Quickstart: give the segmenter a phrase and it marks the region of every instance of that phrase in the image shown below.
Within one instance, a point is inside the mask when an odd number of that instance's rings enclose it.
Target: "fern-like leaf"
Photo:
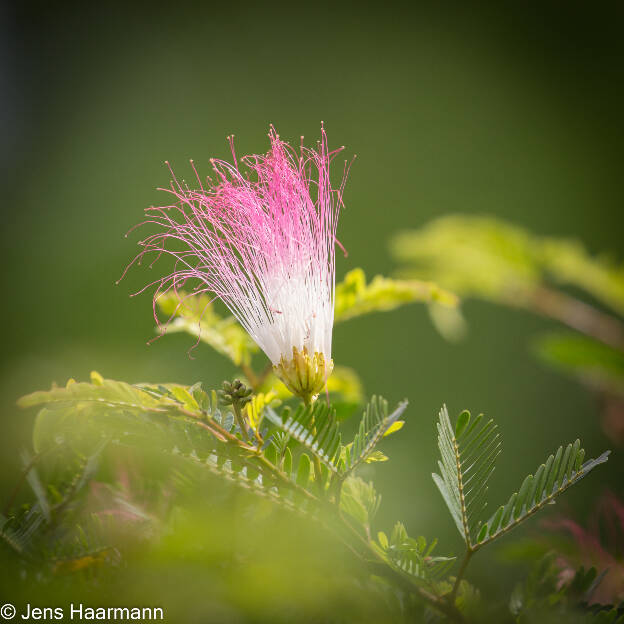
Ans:
[[[408,405],[408,401],[402,401],[392,413],[388,415],[388,405],[386,400],[381,397],[373,396],[365,410],[357,432],[352,443],[344,447],[344,462],[343,467],[346,473],[353,471],[358,465],[369,460],[379,442],[391,429],[398,422],[402,424],[399,420]]]
[[[230,359],[236,365],[249,364],[252,355],[258,351],[258,347],[248,334],[233,316],[222,317],[216,312],[215,307],[212,303],[213,299],[206,295],[195,295],[181,291],[160,294],[157,300],[158,307],[171,318],[167,328],[167,332],[186,332],[196,337]]]
[[[39,535],[40,529],[46,526],[46,519],[38,504],[35,504],[18,519],[12,518],[7,518],[0,513],[0,538],[6,542],[12,549],[21,554],[28,554],[35,539]]]
[[[445,501],[460,533],[468,547],[472,547],[474,535],[480,524],[479,518],[486,505],[485,498],[488,488],[488,482],[493,472],[496,459],[500,453],[501,442],[496,426],[492,420],[486,420],[482,414],[478,416],[471,422],[470,412],[464,411],[460,415],[453,430],[445,405],[439,413],[438,432],[438,443],[441,459],[438,463],[441,475],[433,474],[433,478]]]
[[[342,495],[340,501],[340,507],[342,511],[348,514],[360,524],[369,534],[371,524],[379,508],[381,501],[381,496],[376,491],[372,482],[366,482],[360,478],[351,476],[346,480],[342,489]]]
[[[478,547],[488,543],[511,530],[548,504],[591,471],[595,467],[607,461],[610,451],[605,452],[597,458],[583,463],[585,452],[578,439],[574,443],[558,449],[555,454],[549,456],[546,462],[540,466],[534,475],[528,475],[523,482],[519,490],[511,496],[506,504],[499,507],[486,523],[482,526],[477,539]]]
[[[340,434],[334,410],[320,401],[308,406],[300,406],[294,411],[287,407],[278,415],[272,408],[267,407],[266,416],[274,423],[317,457],[333,473],[338,473],[338,460],[340,453]]]
[[[230,409],[221,410],[216,392],[205,392],[198,383],[189,387],[176,384],[131,384],[102,378],[98,373],[91,373],[91,383],[69,381],[65,387],[54,387],[48,391],[40,391],[24,396],[17,402],[21,407],[42,406],[35,422],[33,437],[35,451],[39,452],[62,441],[71,441],[81,448],[89,448],[100,435],[130,443],[135,439],[148,440],[165,449],[177,447],[183,452],[198,449],[203,457],[210,453],[217,443],[222,442],[219,432],[223,430],[235,437],[234,418]],[[207,426],[212,421],[216,426]]]
[[[446,306],[456,306],[458,301],[456,296],[433,283],[416,280],[397,280],[376,275],[367,285],[364,270],[357,268],[346,274],[344,280],[336,285],[335,294],[335,323],[373,312],[392,310],[406,304],[418,302],[430,302],[434,301]]]
[[[384,532],[378,532],[378,543],[391,565],[399,569],[416,580],[427,583],[434,583],[443,579],[455,561],[455,557],[432,556],[432,552],[437,544],[437,539],[428,543],[424,537],[410,538],[402,522],[397,522],[389,539]]]
[[[469,412],[465,411],[460,414],[453,430],[446,407],[440,411],[438,426],[438,441],[441,457],[439,464],[441,475],[433,474],[434,479],[469,550],[474,551],[504,534],[544,507],[598,465],[608,461],[609,450],[596,459],[583,463],[585,452],[578,441],[558,449],[533,475],[526,477],[518,491],[484,523],[480,517],[486,506],[485,497],[488,488],[487,484],[493,472],[496,458],[500,452],[500,439],[492,420],[486,420],[482,414],[472,421]]]

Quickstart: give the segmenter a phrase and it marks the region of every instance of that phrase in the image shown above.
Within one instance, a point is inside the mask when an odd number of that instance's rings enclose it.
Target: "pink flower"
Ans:
[[[346,162],[340,186],[333,188],[330,179],[330,163],[343,148],[329,152],[324,128],[316,150],[302,146],[298,154],[270,127],[271,150],[265,155],[251,155],[241,159],[248,173],[241,171],[231,139],[233,162],[211,160],[217,180],[203,184],[193,165],[199,188],[194,190],[174,177],[169,191],[176,199],[172,205],[149,209],[146,222],[157,226],[157,231],[139,243],[145,248],[133,262],[150,253],[171,255],[175,260],[173,271],[149,285],[157,284],[153,307],[161,294],[173,289],[177,292],[191,280],[194,284],[192,295],[208,291],[221,299],[267,356],[287,384],[291,377],[286,369],[293,364],[292,374],[301,373],[300,366],[307,366],[309,379],[292,390],[301,395],[319,393],[332,367],[331,350],[334,309],[336,228],[348,169]]]

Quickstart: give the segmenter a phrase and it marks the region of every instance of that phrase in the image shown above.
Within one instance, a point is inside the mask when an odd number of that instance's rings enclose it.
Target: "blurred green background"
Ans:
[[[118,287],[114,284],[135,252],[138,236],[123,236],[141,217],[143,208],[165,200],[154,188],[168,185],[167,159],[180,177],[191,175],[188,159],[193,158],[201,172],[208,173],[210,157],[228,157],[227,134],[235,134],[238,153],[266,152],[269,122],[288,140],[315,142],[323,119],[332,146],[346,145],[348,156],[355,155],[338,232],[349,256],[338,260],[338,276],[359,265],[370,275],[394,270],[387,243],[392,234],[447,213],[491,214],[543,234],[580,237],[591,251],[607,250],[621,259],[624,228],[622,193],[624,14],[621,3],[512,5],[415,3],[409,9],[393,3],[288,5],[204,3],[136,6],[110,3],[37,4],[26,2],[3,9],[4,75],[2,162],[4,181],[2,256],[5,303],[2,308],[0,495],[5,499],[20,469],[18,448],[29,445],[34,414],[18,412],[14,401],[23,393],[72,377],[86,379],[90,370],[129,381],[203,382],[207,388],[234,374],[230,363],[202,345],[189,360],[190,336],[173,334],[146,347],[154,332],[150,295],[128,298],[152,276],[146,268],[134,270]],[[379,525],[402,519],[411,533],[445,538],[445,549],[459,551],[459,538],[430,477],[436,461],[435,417],[443,401],[454,414],[463,408],[497,417],[506,445],[491,488],[491,501],[502,499],[560,443],[580,437],[592,457],[611,445],[600,431],[595,400],[585,389],[540,365],[527,350],[530,336],[550,323],[520,312],[471,301],[465,308],[471,333],[460,345],[448,345],[433,329],[422,306],[368,316],[335,328],[334,361],[358,369],[368,394],[380,393],[393,402],[406,396],[411,402],[405,430],[385,444],[392,461],[375,468],[376,485],[384,498]],[[582,515],[603,486],[622,494],[623,458],[617,451],[607,467],[567,495],[564,504]],[[489,587],[505,582],[505,574],[489,578],[478,556],[471,574]]]

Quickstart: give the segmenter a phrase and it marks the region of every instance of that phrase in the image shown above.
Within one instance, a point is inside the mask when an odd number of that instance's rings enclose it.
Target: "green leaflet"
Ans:
[[[266,410],[267,418],[297,441],[320,460],[329,472],[343,479],[362,463],[369,461],[384,461],[388,458],[375,448],[383,437],[401,428],[403,421],[398,420],[407,407],[407,401],[402,401],[390,415],[387,403],[383,398],[374,396],[366,407],[359,427],[353,441],[346,445],[341,445],[340,427],[334,409],[319,400],[307,407],[301,405],[294,410],[286,406],[279,415],[269,406]]]
[[[92,373],[91,383],[78,383],[72,380],[64,387],[30,394],[18,401],[21,407],[41,407],[35,426],[35,447],[43,450],[52,445],[68,444],[81,452],[86,448],[101,445],[103,440],[129,444],[138,438],[160,450],[200,465],[248,489],[260,489],[262,495],[282,497],[292,502],[296,483],[307,488],[311,471],[309,456],[302,454],[296,469],[288,442],[291,436],[287,432],[272,438],[263,455],[274,470],[241,440],[237,444],[235,420],[231,411],[221,411],[216,393],[203,391],[200,384],[188,387],[177,384],[146,384],[134,385],[102,378],[98,373]],[[333,447],[335,455],[339,447],[339,437],[332,440],[323,434],[334,431],[335,420],[328,409],[320,403],[313,409],[320,436],[315,451]],[[43,493],[34,470],[28,473],[28,480],[39,495]],[[40,507],[45,518],[49,515],[46,500],[42,498]],[[224,434],[230,434],[229,443],[224,443]]]
[[[204,294],[196,295],[180,291],[176,294],[172,292],[162,295],[157,299],[157,303],[162,312],[173,319],[167,328],[167,332],[186,332],[196,337],[230,359],[236,365],[249,364],[252,354],[258,351],[258,347],[233,316],[222,317],[215,311],[212,298]]]
[[[196,453],[177,453],[183,458],[196,464],[200,467],[205,468],[217,476],[247,491],[263,498],[269,499],[273,502],[294,511],[305,511],[305,500],[298,499],[296,505],[293,491],[294,481],[290,484],[286,481],[279,481],[273,478],[272,474],[264,469],[262,465],[256,462],[254,457],[242,453],[237,448],[226,445],[219,445],[209,456],[203,459],[199,458]],[[267,453],[267,458],[273,464],[277,466],[278,462],[274,454]]]
[[[333,473],[338,472],[338,459],[340,451],[340,433],[335,414],[332,408],[321,401],[317,401],[309,406],[300,405],[295,410],[285,407],[279,416],[272,408],[268,407],[266,414],[269,419],[321,460],[326,467]]]
[[[348,514],[362,526],[369,530],[372,522],[379,508],[381,501],[381,496],[376,492],[372,482],[366,482],[361,478],[351,476],[345,480],[342,490],[340,502],[340,507],[342,511]]]
[[[307,487],[310,479],[311,469],[311,463],[310,459],[308,455],[303,452],[300,457],[296,475],[296,484],[302,487]]]
[[[433,283],[414,280],[397,280],[380,276],[375,276],[370,283],[366,285],[366,276],[362,269],[356,268],[346,274],[344,280],[336,285],[334,322],[338,322],[373,312],[392,310],[406,304],[418,302],[430,302],[434,301],[447,306],[457,306],[457,298],[451,293],[442,289]]]
[[[21,554],[28,553],[32,548],[34,539],[38,538],[38,532],[46,523],[44,515],[39,506],[35,504],[17,521],[7,518],[0,514],[0,536],[12,549]]]
[[[490,299],[497,299],[532,288],[539,282],[540,276],[530,235],[521,228],[490,218],[451,215],[433,220],[420,229],[400,232],[391,243],[392,254],[402,263],[399,275],[434,280],[462,296],[478,296]]]
[[[389,538],[384,532],[378,532],[378,541],[379,547],[386,557],[389,563],[417,581],[429,584],[437,582],[443,578],[455,561],[455,557],[447,557],[433,556],[432,552],[437,544],[437,539],[427,543],[426,539],[421,536],[416,539],[409,537],[403,524],[397,521]]]
[[[435,280],[461,295],[482,297],[505,302],[513,301],[515,306],[536,287],[552,278],[556,282],[568,284],[581,288],[619,313],[624,315],[624,266],[616,264],[607,257],[591,257],[579,241],[537,236],[522,228],[494,218],[453,215],[434,220],[418,230],[400,232],[392,241],[392,250],[396,258],[404,264],[400,274]]]
[[[403,400],[392,413],[388,415],[388,405],[386,400],[381,397],[373,396],[365,410],[357,432],[352,443],[346,446],[342,454],[342,469],[347,473],[353,471],[359,464],[372,460],[375,452],[375,448],[381,439],[390,432],[391,428],[400,427],[403,423],[399,419],[406,409],[409,402]],[[384,461],[380,458],[376,461]]]
[[[198,416],[206,416],[217,410],[217,398],[215,393],[209,394],[201,389],[201,383],[189,387],[176,384],[138,384],[134,385],[124,382],[106,379],[94,371],[91,375],[91,382],[80,382],[70,379],[64,387],[55,387],[47,391],[37,391],[22,397],[17,402],[19,407],[26,408],[43,405],[50,409],[64,409],[71,407],[78,410],[99,411],[110,413],[111,409],[137,413],[144,412],[165,413],[169,411],[184,410]]]
[[[48,391],[38,391],[21,397],[18,401],[18,406],[25,408],[46,404],[50,409],[57,405],[63,407],[71,404],[75,406],[90,405],[94,408],[118,407],[131,410],[142,411],[166,411],[165,401],[158,398],[138,387],[122,382],[110,380],[104,380],[98,373],[94,372],[91,375],[91,383],[77,382],[70,378],[65,387],[54,387]]]
[[[543,507],[548,504],[591,471],[595,467],[607,461],[610,451],[606,451],[597,458],[583,463],[585,452],[580,446],[580,440],[559,448],[554,455],[550,455],[546,462],[540,466],[534,475],[528,475],[517,492],[513,494],[505,505],[499,507],[489,520],[482,526],[479,536],[478,545],[480,546],[499,537],[521,523]]]
[[[229,432],[233,427],[233,417],[230,411],[224,413],[218,408],[216,393],[205,393],[198,383],[188,388],[177,384],[133,385],[103,378],[97,373],[91,373],[91,383],[69,381],[66,386],[28,394],[17,402],[20,407],[42,406],[36,418],[33,434],[33,442],[36,453],[65,442],[87,453],[99,445],[103,437],[129,444],[137,439],[148,440],[164,450],[175,449],[183,453],[194,451],[201,457],[205,457],[215,450],[217,439],[196,425],[201,421],[212,419]]]
[[[484,522],[482,516],[486,503],[487,484],[493,472],[496,459],[500,452],[501,443],[495,424],[481,415],[472,420],[467,410],[461,413],[453,429],[445,405],[440,412],[438,424],[438,444],[442,460],[438,462],[440,474],[432,474],[433,478],[469,550],[474,551],[502,535],[521,523],[570,487],[598,465],[607,462],[609,451],[583,464],[585,453],[578,441],[560,448],[540,466],[534,475],[527,476],[517,491]]]
[[[466,411],[461,413],[454,430],[451,425],[446,405],[439,412],[438,431],[438,445],[442,459],[438,462],[440,474],[432,474],[433,478],[445,501],[460,533],[468,546],[472,546],[474,535],[479,525],[479,517],[486,505],[485,498],[488,482],[493,472],[496,459],[500,453],[501,442],[496,426],[491,419],[486,421],[482,414],[471,421],[470,413]]]

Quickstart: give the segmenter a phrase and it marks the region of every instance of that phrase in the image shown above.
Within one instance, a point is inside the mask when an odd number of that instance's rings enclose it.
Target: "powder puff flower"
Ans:
[[[135,261],[152,252],[159,257],[164,253],[175,257],[174,271],[155,281],[154,307],[159,296],[172,289],[176,292],[191,279],[196,284],[190,296],[207,291],[221,299],[271,361],[275,372],[292,392],[309,402],[322,390],[333,368],[331,350],[334,309],[336,228],[348,169],[346,164],[339,187],[331,187],[330,164],[342,148],[329,152],[324,128],[316,150],[302,146],[297,154],[272,128],[269,134],[271,149],[266,155],[253,155],[240,159],[248,173],[241,172],[231,138],[233,162],[211,160],[216,178],[203,184],[193,165],[199,188],[194,190],[174,177],[168,190],[176,199],[172,205],[148,209],[147,223],[157,226],[157,231],[140,243],[144,248]]]

